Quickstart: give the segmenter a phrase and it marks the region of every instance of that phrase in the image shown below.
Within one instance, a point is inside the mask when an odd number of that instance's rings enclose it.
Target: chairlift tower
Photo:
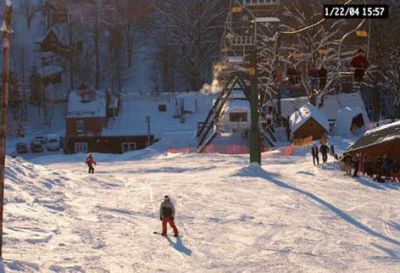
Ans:
[[[249,87],[250,92],[251,116],[250,143],[250,161],[253,162],[261,163],[260,133],[260,112],[265,103],[266,99],[272,99],[272,94],[273,72],[274,68],[276,51],[278,44],[277,34],[277,29],[280,23],[279,18],[271,16],[281,2],[278,0],[231,0],[230,11],[226,22],[223,40],[223,60],[226,65],[227,73],[232,73],[236,71],[245,72],[245,82]]]

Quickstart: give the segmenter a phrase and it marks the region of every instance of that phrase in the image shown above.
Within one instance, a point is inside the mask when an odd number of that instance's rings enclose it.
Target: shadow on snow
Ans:
[[[166,236],[167,239],[170,244],[174,249],[183,254],[187,256],[191,256],[192,252],[191,250],[184,246],[182,241],[180,237],[176,237],[176,242],[175,242],[168,236]]]
[[[288,184],[276,178],[280,176],[267,172],[260,167],[249,166],[251,167],[245,167],[238,171],[236,175],[239,176],[255,177],[262,178],[282,188],[293,191],[297,193],[305,196],[318,203],[329,210],[334,213],[343,220],[355,227],[373,236],[400,247],[400,241],[391,238],[379,233],[371,228],[360,222],[345,212],[341,210],[332,204],[324,200],[316,195],[312,193],[298,188],[294,186]]]

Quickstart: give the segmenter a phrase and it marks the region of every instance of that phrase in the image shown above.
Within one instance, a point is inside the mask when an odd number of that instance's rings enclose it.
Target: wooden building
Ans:
[[[72,90],[69,95],[68,107],[68,111],[66,119],[66,132],[64,150],[65,153],[86,153],[90,152],[109,153],[122,153],[139,149],[143,149],[153,142],[155,136],[148,134],[141,134],[121,135],[120,132],[113,132],[113,130],[109,130],[105,134],[111,119],[115,122],[119,117],[120,98],[112,93],[99,90],[94,90],[82,84],[79,90]],[[126,129],[129,130],[129,124],[126,124]]]
[[[347,152],[353,155],[359,154],[364,157],[365,156],[370,159],[379,158],[383,158],[384,155],[387,155],[390,159],[395,160],[400,160],[400,120],[368,131],[350,147]]]
[[[300,109],[296,111],[290,116],[289,121],[292,139],[295,140],[304,139],[312,136],[313,140],[317,140],[323,138],[328,133],[329,129],[329,125],[328,120],[325,114],[317,109],[316,107],[309,103],[310,104],[303,105]]]
[[[154,136],[151,134],[150,138],[146,135],[139,135],[137,136],[84,136],[68,137],[66,141],[64,149],[65,149],[66,153],[85,153],[90,152],[119,154],[127,152],[146,148],[148,146],[148,142],[150,139],[150,143],[154,143]]]

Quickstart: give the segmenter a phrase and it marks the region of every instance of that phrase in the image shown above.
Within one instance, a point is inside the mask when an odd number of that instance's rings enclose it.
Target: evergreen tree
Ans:
[[[12,112],[13,119],[15,123],[16,127],[15,128],[17,137],[23,137],[24,135],[24,125],[25,119],[24,115],[23,100],[21,93],[21,86],[19,78],[14,74],[11,74],[10,81],[9,106]]]
[[[43,106],[45,91],[45,87],[41,77],[37,70],[37,66],[33,66],[31,72],[29,76],[29,87],[30,91],[29,96],[29,101],[32,105],[39,106],[39,110],[40,110],[40,106]]]

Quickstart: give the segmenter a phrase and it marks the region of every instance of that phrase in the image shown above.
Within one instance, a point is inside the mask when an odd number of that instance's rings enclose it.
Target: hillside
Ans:
[[[377,184],[362,178],[354,179],[343,176],[331,159],[327,165],[313,168],[310,155],[299,149],[293,157],[285,157],[278,151],[263,154],[263,167],[248,166],[248,156],[200,155],[167,155],[161,143],[151,149],[119,156],[109,155],[94,155],[98,162],[95,175],[89,176],[83,163],[84,155],[58,155],[38,157],[29,162],[18,159],[8,159],[6,197],[7,195],[4,257],[8,273],[25,272],[80,272],[100,273],[111,272],[334,272],[395,272],[399,270],[400,254],[400,210],[398,204],[400,193],[398,184]],[[161,229],[157,211],[164,194],[169,194],[177,208],[176,222],[184,238],[161,238],[152,233]]]

